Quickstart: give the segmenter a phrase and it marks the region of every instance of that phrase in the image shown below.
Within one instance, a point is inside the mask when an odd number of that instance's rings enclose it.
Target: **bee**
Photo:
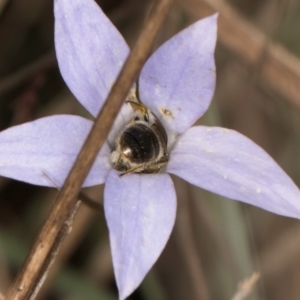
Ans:
[[[167,149],[168,139],[166,131],[162,124],[152,111],[151,111],[136,98],[138,97],[130,95],[126,101],[126,104],[130,104],[134,111],[133,117],[125,127],[121,131],[116,140],[112,150],[111,157],[113,168],[122,172],[120,176],[133,173],[158,173],[167,162],[168,160]]]

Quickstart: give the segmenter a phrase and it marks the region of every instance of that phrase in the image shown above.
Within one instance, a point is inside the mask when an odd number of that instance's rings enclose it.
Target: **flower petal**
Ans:
[[[278,214],[291,217],[300,218],[300,191],[293,182],[269,155],[252,141],[237,132],[223,128],[196,127],[192,127],[179,138],[171,154],[170,160],[167,167],[167,171],[177,175],[195,185],[226,197],[248,203]]]
[[[112,148],[118,137],[123,130],[126,125],[132,120],[134,116],[134,112],[130,104],[128,103],[124,103],[121,108],[114,122],[113,126],[110,131],[109,135],[107,139],[110,146],[110,148]]]
[[[95,117],[98,113],[102,106],[129,52],[129,48],[123,38],[114,26],[98,6],[93,0],[55,0],[55,44],[57,57],[61,73],[66,83],[72,92],[87,110]]]
[[[139,81],[141,101],[149,107],[162,121],[164,125],[177,133],[181,133],[188,129],[207,109],[211,101],[214,92],[215,84],[215,75],[214,52],[216,40],[217,18],[217,14],[199,21],[190,26],[175,36],[160,47],[148,60],[142,70]]]
[[[61,187],[65,180],[92,126],[92,122],[86,119],[76,116],[64,115],[58,115],[44,118],[17,126],[8,129],[0,133],[0,175],[33,184],[45,186]],[[103,183],[110,168],[108,145],[105,144],[99,154],[83,186],[90,186]]]
[[[176,197],[174,187],[169,174],[132,174],[119,177],[117,171],[113,170],[109,174],[106,182],[104,194],[104,205],[105,213],[109,230],[115,274],[120,295],[120,299],[124,299],[136,289],[155,262],[165,246],[174,225],[176,213]]]

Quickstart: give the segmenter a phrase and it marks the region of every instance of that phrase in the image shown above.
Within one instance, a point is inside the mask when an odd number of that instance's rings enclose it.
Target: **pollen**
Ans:
[[[165,108],[161,108],[161,111],[164,116],[168,117],[173,119],[174,117],[171,111]]]

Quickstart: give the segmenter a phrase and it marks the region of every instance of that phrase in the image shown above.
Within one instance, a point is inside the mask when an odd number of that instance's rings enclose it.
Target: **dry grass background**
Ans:
[[[300,0],[238,0],[233,1],[205,0],[177,0],[161,32],[157,46],[193,21],[219,10],[219,37],[216,53],[217,75],[217,87],[212,106],[198,124],[232,128],[249,137],[266,150],[282,167],[300,187],[300,10]],[[227,299],[300,300],[300,221],[275,215],[251,206],[228,200],[187,184],[175,177],[179,205],[176,226],[165,250],[141,286],[129,299],[180,300],[184,299],[223,300]],[[88,116],[87,112],[79,105],[67,89],[59,74],[53,50],[53,25],[52,0],[0,0],[0,130],[47,115],[66,113]],[[72,232],[65,241],[55,264],[37,299],[85,300],[102,299],[117,299],[117,295],[112,270],[106,225],[102,214],[82,205],[75,219]],[[0,177],[0,292],[4,295],[25,257],[56,195],[56,190],[37,187]],[[148,0],[101,0],[100,5],[125,37],[130,46],[134,43],[152,2]],[[102,201],[103,187],[95,187],[85,191],[96,201]],[[250,279],[254,272],[260,272],[259,280],[252,285],[251,280],[239,286],[244,279]],[[247,297],[237,296],[236,292],[245,291],[250,286],[251,294]]]

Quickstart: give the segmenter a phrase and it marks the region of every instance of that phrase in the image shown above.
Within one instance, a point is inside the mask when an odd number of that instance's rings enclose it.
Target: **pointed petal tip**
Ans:
[[[139,81],[139,90],[141,101],[147,105],[160,119],[166,128],[175,133],[182,133],[188,129],[195,121],[205,113],[211,102],[215,88],[216,77],[215,70],[214,52],[216,43],[217,34],[217,13],[211,16],[198,21],[194,23],[177,34],[162,45],[152,54],[142,69]]]
[[[129,52],[129,48],[122,36],[94,0],[59,0],[54,3],[55,23],[55,46],[56,54],[60,71],[64,80],[71,91],[82,105],[95,117],[101,108]]]
[[[197,186],[228,198],[244,202],[277,214],[300,219],[300,193],[299,189],[291,179],[271,157],[261,148],[248,138],[233,130],[214,127],[197,126],[191,128],[180,137],[171,154],[170,160],[167,166],[167,171],[180,177]]]
[[[124,176],[120,178],[114,169],[109,173],[106,183],[104,193],[104,204],[105,214],[109,230],[115,276],[120,295],[120,299],[125,299],[138,287],[165,247],[174,225],[176,214],[176,196],[173,182],[168,174],[133,174]]]
[[[215,18],[215,20],[217,20],[219,16],[219,12],[217,12],[210,16],[211,18]]]

